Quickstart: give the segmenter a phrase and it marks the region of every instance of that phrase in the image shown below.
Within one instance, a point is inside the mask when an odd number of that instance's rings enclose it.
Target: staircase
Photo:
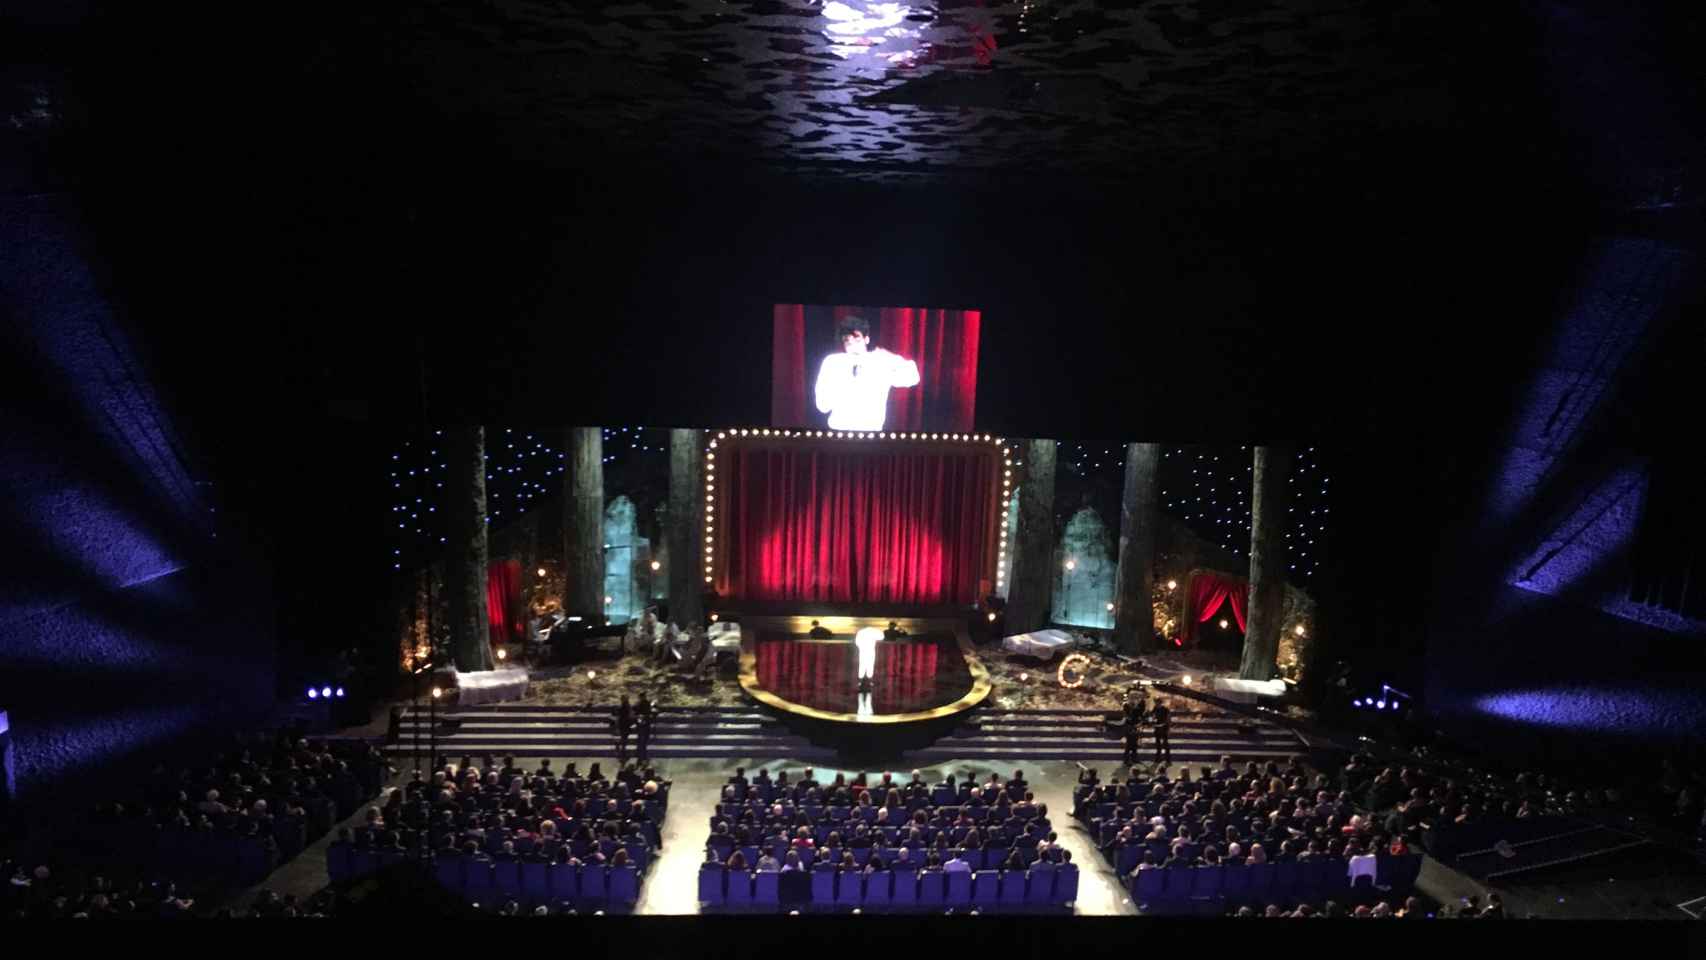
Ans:
[[[925,749],[908,751],[899,759],[909,765],[960,760],[1073,760],[1119,762],[1124,751],[1121,742],[1102,732],[1102,712],[1087,710],[985,710],[976,711],[955,731]],[[439,734],[439,754],[538,757],[608,758],[616,754],[609,709],[498,704],[439,712],[441,732],[449,720],[456,729]],[[812,744],[760,708],[742,707],[665,707],[658,710],[659,722],[648,753],[653,758],[788,760],[827,764],[837,759],[834,750]],[[1240,762],[1289,757],[1302,751],[1303,745],[1291,731],[1278,725],[1229,717],[1175,719],[1172,726],[1172,759],[1178,763],[1213,765],[1225,754]],[[405,710],[396,752],[412,751],[418,727],[423,751],[428,748],[429,710]],[[1152,756],[1152,739],[1144,737],[1144,757]],[[1254,723],[1254,733],[1239,732],[1239,725]]]
[[[616,751],[611,708],[601,708],[498,704],[439,711],[438,753],[528,757],[614,758]],[[788,730],[783,724],[751,707],[661,707],[647,753],[651,759],[704,758],[709,759],[776,758],[821,763],[833,759],[833,752],[815,745]],[[414,749],[417,724],[423,751],[427,750],[430,711],[412,707],[404,712],[395,752],[408,753]],[[635,737],[629,737],[630,754],[634,751]],[[455,729],[444,733],[448,720]]]
[[[1102,731],[1103,710],[984,710],[974,713],[962,727],[925,750],[909,754],[909,758],[931,762],[950,759],[1054,759],[1117,762],[1123,758],[1123,743]],[[1251,759],[1284,758],[1303,752],[1303,743],[1288,729],[1271,723],[1230,717],[1176,718],[1171,725],[1171,758],[1176,763],[1216,765],[1222,756],[1230,755],[1239,764]],[[1147,729],[1140,745],[1140,757],[1153,758],[1153,740]],[[1240,725],[1254,725],[1254,734],[1241,733]]]

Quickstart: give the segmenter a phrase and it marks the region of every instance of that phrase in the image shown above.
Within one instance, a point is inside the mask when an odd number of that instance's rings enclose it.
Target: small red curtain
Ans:
[[[1245,631],[1249,584],[1246,580],[1212,573],[1199,573],[1192,579],[1187,597],[1187,605],[1181,625],[1181,640],[1188,645],[1194,638],[1196,624],[1208,621],[1217,613],[1223,603],[1229,602],[1240,631]]]
[[[1000,454],[992,445],[972,442],[941,444],[844,441],[770,443],[743,439],[719,451],[716,500],[718,592],[732,598],[767,601],[798,600],[850,603],[973,604],[995,558],[995,515],[999,512]]]
[[[493,645],[520,640],[524,625],[519,618],[512,617],[512,612],[519,610],[521,597],[521,566],[519,560],[496,560],[489,564],[487,597],[490,638]]]

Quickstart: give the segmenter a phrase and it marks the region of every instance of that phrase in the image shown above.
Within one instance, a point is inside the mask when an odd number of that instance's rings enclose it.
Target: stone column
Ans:
[[[670,619],[689,627],[703,621],[705,510],[704,475],[705,433],[696,429],[671,429],[670,436],[668,555],[670,561],[668,573]]]
[[[1126,449],[1117,578],[1115,592],[1115,639],[1117,647],[1123,653],[1134,655],[1150,648],[1153,634],[1152,584],[1159,523],[1158,475],[1161,447],[1152,443],[1130,443]]]
[[[487,604],[488,540],[483,426],[465,426],[446,429],[447,484],[450,552],[446,562],[447,602],[452,647],[457,668],[464,672],[493,669]]]
[[[1023,443],[1018,528],[1011,539],[1013,546],[1012,578],[1006,614],[1006,625],[1010,633],[1024,633],[1039,629],[1046,624],[1051,606],[1053,584],[1055,481],[1057,443],[1053,440],[1028,440]]]
[[[603,537],[604,498],[602,467],[602,433],[599,427],[572,427],[567,430],[566,443],[567,458],[564,485],[564,556],[565,572],[564,611],[572,615],[600,616],[605,612]]]
[[[1284,544],[1287,510],[1286,486],[1291,464],[1291,453],[1283,448],[1258,446],[1254,448],[1252,506],[1252,525],[1249,574],[1250,590],[1245,638],[1240,674],[1241,679],[1270,680],[1276,667],[1279,637],[1283,622],[1286,562]]]

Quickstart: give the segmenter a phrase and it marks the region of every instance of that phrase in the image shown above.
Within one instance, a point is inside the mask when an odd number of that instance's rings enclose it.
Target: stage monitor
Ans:
[[[778,304],[774,310],[772,427],[861,432],[973,432],[981,316],[978,310],[855,307]]]

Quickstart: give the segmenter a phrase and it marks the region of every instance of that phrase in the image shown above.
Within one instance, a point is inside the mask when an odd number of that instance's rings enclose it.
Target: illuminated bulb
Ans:
[[[989,622],[994,622],[996,619],[996,614],[993,612],[988,612],[987,617]]]
[[[604,604],[608,605],[613,603],[613,598],[607,595],[604,599]]]
[[[661,563],[655,560],[650,563],[651,570],[655,572],[661,569]]]
[[[710,576],[706,576],[703,581],[708,584],[713,582],[713,578]]]
[[[1075,561],[1071,560],[1068,560],[1065,565],[1066,569],[1069,571],[1075,570]]]
[[[1228,621],[1222,618],[1219,622],[1219,627],[1224,630],[1228,628]]]
[[[709,619],[713,622],[717,622],[719,619],[719,614],[715,613],[712,613]]]
[[[1106,608],[1110,613],[1115,609],[1115,605],[1111,602],[1106,604]]]
[[[501,661],[507,659],[507,651],[503,649],[499,649],[496,654],[498,660]]]
[[[1297,624],[1294,630],[1295,635],[1301,637],[1305,635],[1305,627],[1301,624]]]
[[[1028,682],[1028,673],[1021,673],[1019,678],[1021,682]]]
[[[442,688],[436,686],[432,688],[431,694],[434,699],[442,697]]]
[[[537,571],[537,575],[540,577],[545,577],[547,573],[546,568],[540,567]]]
[[[1176,581],[1171,579],[1167,582],[1166,586],[1169,591],[1176,589],[1177,585]]]
[[[1192,677],[1189,675],[1184,675],[1181,679],[1182,684],[1186,686],[1192,685]]]
[[[587,675],[590,682],[591,681],[596,680],[597,675],[596,671],[589,670]]]

